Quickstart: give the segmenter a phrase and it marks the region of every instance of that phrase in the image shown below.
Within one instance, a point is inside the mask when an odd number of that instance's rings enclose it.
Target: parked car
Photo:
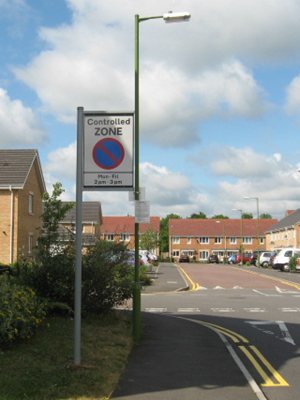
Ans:
[[[218,255],[214,254],[211,254],[210,256],[209,254],[208,263],[219,263],[219,260]]]
[[[277,250],[273,250],[272,253],[272,254],[269,261],[269,266],[275,269],[274,266],[274,260],[276,256],[279,252],[282,249],[275,249]]]
[[[263,251],[257,250],[259,251],[255,251],[251,254],[250,259],[250,261],[249,261],[251,265],[257,265],[259,258],[262,252]]]
[[[271,266],[275,269],[279,269],[282,271],[289,271],[290,269],[289,263],[292,256],[300,257],[300,249],[296,248],[286,248],[281,250],[280,250],[278,254],[275,257],[273,261],[273,266]]]
[[[260,254],[259,261],[259,265],[265,268],[267,268],[270,264],[270,260],[272,256],[273,253],[271,252],[263,252]]]
[[[179,262],[189,262],[190,260],[188,255],[186,254],[181,254],[179,258]]]
[[[230,255],[229,255],[227,260],[229,264],[236,264],[236,262],[237,254],[232,254]]]
[[[251,262],[251,258],[252,254],[250,253],[242,253],[244,254],[238,253],[236,259],[236,263],[249,263]]]

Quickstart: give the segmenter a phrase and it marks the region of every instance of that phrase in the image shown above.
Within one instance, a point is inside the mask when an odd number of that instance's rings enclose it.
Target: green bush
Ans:
[[[128,257],[126,247],[121,243],[115,243],[104,241],[98,241],[95,246],[91,248],[83,258],[82,273],[82,306],[84,311],[88,311],[105,313],[112,309],[112,307],[120,304],[125,300],[131,297],[132,293],[132,267],[126,263]]]
[[[292,272],[296,272],[297,261],[298,257],[294,256],[293,255],[290,259],[289,263],[290,271]]]
[[[29,262],[20,262],[17,266],[18,273],[17,274],[19,282],[34,289],[39,296],[46,298],[51,301],[65,303],[72,307],[74,302],[74,257],[67,253],[56,255],[48,259],[47,264],[41,264]]]
[[[150,286],[152,283],[150,276],[147,274],[148,268],[144,266],[140,267],[140,276],[139,274],[140,281],[142,286]]]
[[[116,305],[120,304],[125,300],[131,297],[132,292],[133,268],[126,263],[128,256],[128,252],[125,246],[121,243],[116,243],[104,241],[99,241],[82,256],[82,307],[84,311],[101,312],[106,312]],[[64,253],[53,256],[49,258],[46,264],[40,264],[25,262],[20,262],[17,266],[17,278],[20,283],[30,286],[40,296],[45,298],[49,301],[55,303],[63,303],[73,310],[74,306],[74,269],[75,259],[73,251],[65,251]],[[52,312],[56,311],[54,306]]]
[[[34,333],[36,329],[42,322],[46,315],[45,308],[45,303],[39,300],[33,290],[27,287],[21,286],[15,283],[6,276],[1,276],[0,281],[0,345],[10,343],[18,339],[26,339],[31,337]]]

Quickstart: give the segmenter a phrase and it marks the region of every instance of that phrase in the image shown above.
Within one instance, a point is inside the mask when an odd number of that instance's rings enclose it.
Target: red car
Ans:
[[[250,264],[252,255],[251,253],[243,253],[243,257],[240,253],[238,255],[237,253],[236,259],[236,263],[238,264],[242,262],[244,263],[248,263],[249,262]]]

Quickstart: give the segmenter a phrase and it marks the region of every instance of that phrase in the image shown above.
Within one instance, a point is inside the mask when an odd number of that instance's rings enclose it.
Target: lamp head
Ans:
[[[191,14],[187,12],[179,12],[173,13],[172,11],[168,11],[170,12],[163,14],[163,18],[165,22],[176,22],[187,21],[191,18]]]

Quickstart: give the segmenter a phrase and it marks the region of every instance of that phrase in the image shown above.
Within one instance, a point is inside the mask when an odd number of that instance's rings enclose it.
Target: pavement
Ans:
[[[262,393],[255,394],[252,388],[232,357],[220,337],[205,326],[181,319],[174,315],[168,314],[142,313],[142,337],[139,343],[135,345],[129,357],[127,365],[120,379],[118,386],[110,398],[122,400],[196,400],[246,400],[265,399]],[[187,289],[187,283],[180,271],[174,264],[161,264],[158,269],[153,271],[153,285],[144,289],[144,293],[152,294]]]

